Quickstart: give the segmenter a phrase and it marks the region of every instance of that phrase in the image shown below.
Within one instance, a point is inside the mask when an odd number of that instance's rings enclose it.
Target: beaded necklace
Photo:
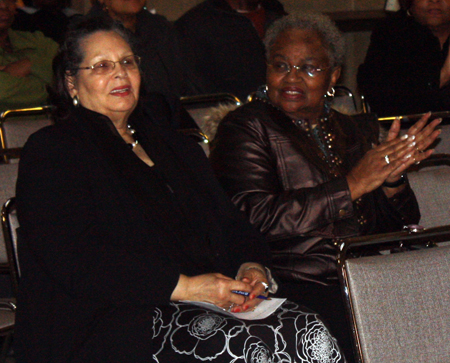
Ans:
[[[319,118],[316,125],[311,126],[310,120],[304,119],[292,120],[293,123],[307,133],[308,137],[315,141],[321,152],[320,156],[327,164],[330,168],[331,173],[335,178],[341,175],[339,168],[343,161],[339,155],[334,152],[335,141],[336,137],[330,124],[328,115],[330,110],[328,105],[325,103],[325,116]]]
[[[320,157],[326,162],[330,169],[329,171],[333,177],[338,177],[343,176],[338,167],[344,162],[341,157],[333,151],[336,136],[329,120],[329,116],[331,108],[329,102],[325,101],[324,110],[324,116],[318,119],[317,124],[312,127],[308,119],[291,120],[294,125],[307,133],[307,136],[315,141],[321,152]],[[368,222],[363,209],[362,198],[359,198],[353,202],[355,210],[355,215],[361,230]],[[283,112],[281,109],[273,104],[268,97],[266,87],[262,85],[255,94],[255,98],[269,104],[281,112]]]

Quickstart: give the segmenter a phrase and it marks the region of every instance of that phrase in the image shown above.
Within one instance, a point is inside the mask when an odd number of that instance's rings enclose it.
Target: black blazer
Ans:
[[[268,262],[268,249],[258,235],[241,217],[215,180],[202,150],[193,142],[182,135],[155,125],[138,108],[129,119],[138,133],[139,140],[175,193],[183,193],[184,202],[192,203],[192,215],[187,222],[178,214],[179,210],[168,211],[164,206],[172,198],[170,189],[146,179],[149,168],[139,160],[119,135],[107,117],[79,107],[69,119],[44,129],[31,136],[22,152],[16,194],[22,240],[19,249],[22,271],[16,324],[15,349],[18,362],[87,362],[112,361],[108,354],[118,361],[148,362],[151,358],[152,314],[154,306],[168,304],[180,273],[191,274],[217,271],[233,277],[239,265],[246,261]],[[204,264],[180,263],[180,255],[187,261],[197,253],[206,257]],[[196,252],[196,240],[202,249]],[[177,230],[180,225],[186,226],[186,230]]]

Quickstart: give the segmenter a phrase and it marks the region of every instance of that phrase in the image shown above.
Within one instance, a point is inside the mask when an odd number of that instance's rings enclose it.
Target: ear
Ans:
[[[78,89],[77,91],[75,77],[66,74],[65,78],[65,82],[67,89],[69,93],[72,98],[76,96],[78,93]]]
[[[331,88],[335,86],[340,77],[341,73],[341,67],[339,66],[334,69],[331,75],[330,86],[329,85],[329,90],[331,90]]]

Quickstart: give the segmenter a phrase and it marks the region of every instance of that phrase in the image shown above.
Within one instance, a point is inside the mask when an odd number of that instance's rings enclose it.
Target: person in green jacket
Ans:
[[[14,14],[16,9],[15,0],[0,0],[0,112],[4,110],[38,106],[46,103],[47,97],[46,85],[51,82],[52,72],[52,61],[59,45],[51,39],[46,37],[40,32],[33,32],[15,31],[10,28],[14,20]]]

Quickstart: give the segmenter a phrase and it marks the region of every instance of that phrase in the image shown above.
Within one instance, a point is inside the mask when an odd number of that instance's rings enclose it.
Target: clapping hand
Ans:
[[[351,195],[353,201],[381,186],[385,181],[391,183],[397,181],[400,177],[413,163],[417,163],[427,158],[432,154],[433,150],[426,150],[440,134],[440,130],[435,130],[436,126],[442,121],[439,119],[434,120],[427,125],[429,119],[431,114],[427,113],[415,124],[409,129],[407,134],[400,137],[400,119],[395,119],[389,131],[386,141],[368,151],[354,168],[350,172],[347,176],[347,180]],[[390,188],[391,190],[385,191],[389,197],[396,193],[400,189],[394,188]]]

